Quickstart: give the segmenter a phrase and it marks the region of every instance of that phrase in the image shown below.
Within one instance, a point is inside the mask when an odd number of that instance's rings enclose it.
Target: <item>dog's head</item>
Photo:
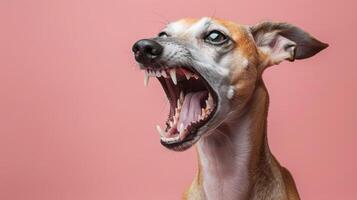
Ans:
[[[278,64],[284,60],[304,59],[313,56],[329,45],[320,42],[299,28],[285,23],[264,22],[254,26],[237,25],[232,22],[209,18],[200,19],[183,19],[169,24],[154,38],[140,40],[134,44],[133,49],[136,59],[145,74],[144,81],[146,86],[150,77],[157,77],[167,95],[170,105],[170,113],[164,129],[159,126],[157,128],[161,136],[161,143],[166,147],[173,150],[181,151],[190,147],[202,137],[207,135],[226,119],[229,113],[233,110],[238,112],[244,108],[254,91],[257,81],[261,80],[261,75],[265,68],[272,65]]]

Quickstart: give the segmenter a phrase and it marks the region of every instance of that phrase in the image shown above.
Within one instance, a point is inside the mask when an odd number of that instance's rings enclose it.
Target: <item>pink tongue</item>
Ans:
[[[207,94],[207,91],[204,91],[200,92],[195,92],[186,94],[184,100],[180,114],[178,122],[178,128],[182,122],[183,123],[185,129],[191,122],[195,121],[198,121],[198,118],[201,114],[201,108],[200,101],[203,97],[203,96]]]

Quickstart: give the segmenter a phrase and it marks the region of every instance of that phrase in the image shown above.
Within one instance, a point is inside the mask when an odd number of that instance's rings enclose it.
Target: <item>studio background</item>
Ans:
[[[330,47],[310,59],[293,62],[284,62],[265,71],[264,78],[270,94],[270,109],[268,121],[268,134],[271,150],[280,162],[292,172],[302,199],[323,200],[356,200],[357,161],[356,156],[357,146],[356,121],[357,107],[356,24],[356,1],[350,0],[331,1],[317,0],[301,0],[297,1],[275,0],[258,1],[250,0],[203,1],[121,0],[82,1],[78,0],[1,0],[0,6],[0,200],[73,200],[180,199],[182,193],[191,182],[197,167],[195,148],[181,153],[170,152],[160,145],[155,126],[166,118],[168,107],[164,93],[156,80],[151,79],[148,88],[143,87],[143,73],[136,67],[131,50],[132,44],[138,39],[155,36],[166,23],[184,17],[214,16],[245,24],[254,24],[263,20],[286,21],[302,28],[323,42],[329,43]]]

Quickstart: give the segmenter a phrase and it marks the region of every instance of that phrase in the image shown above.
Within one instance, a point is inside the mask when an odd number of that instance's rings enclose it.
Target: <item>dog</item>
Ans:
[[[229,21],[205,17],[200,19],[185,18],[169,24],[154,38],[138,40],[132,47],[136,61],[144,72],[144,84],[147,85],[150,77],[156,77],[161,84],[170,104],[169,115],[164,129],[159,124],[156,128],[160,135],[161,144],[171,150],[178,151],[183,151],[196,144],[198,155],[199,170],[191,185],[183,195],[183,199],[190,200],[235,200],[239,199],[260,200],[296,200],[300,199],[294,180],[288,170],[280,165],[269,149],[267,138],[267,119],[269,100],[268,92],[262,79],[263,71],[270,66],[278,64],[285,60],[291,61],[308,58],[329,46],[319,41],[300,28],[287,23],[269,22],[263,22],[252,26],[238,25]]]

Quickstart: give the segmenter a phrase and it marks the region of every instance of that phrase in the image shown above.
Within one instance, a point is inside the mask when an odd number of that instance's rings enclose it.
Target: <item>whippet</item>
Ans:
[[[314,38],[298,27],[285,23],[264,22],[253,26],[239,25],[229,21],[210,18],[194,19],[187,18],[169,24],[154,38],[140,40],[134,44],[133,49],[136,60],[145,74],[143,83],[147,85],[150,77],[157,77],[165,92],[170,105],[170,112],[164,129],[157,125],[157,130],[160,134],[161,144],[169,149],[176,151],[183,151],[197,143],[199,170],[193,182],[184,195],[183,199],[198,200],[241,200],[245,199],[258,200],[297,200],[299,196],[293,179],[289,171],[280,165],[270,151],[267,140],[267,119],[269,99],[267,90],[262,79],[262,73],[267,67],[278,64],[284,60],[292,61],[311,57],[328,46]]]

